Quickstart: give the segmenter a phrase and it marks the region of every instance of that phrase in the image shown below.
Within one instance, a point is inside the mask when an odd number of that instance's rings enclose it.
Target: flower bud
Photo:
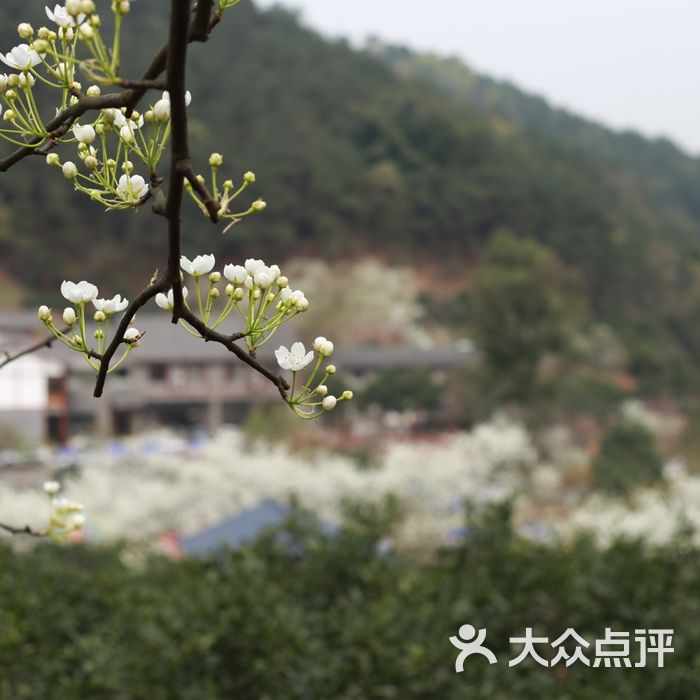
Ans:
[[[209,290],[209,296],[213,299],[219,298],[220,294],[220,293],[219,289],[214,287]]]
[[[250,171],[249,171],[244,174],[243,179],[245,183],[251,184],[255,182],[256,180],[256,176],[254,172]]]
[[[57,153],[49,153],[46,157],[46,163],[51,166],[59,166],[60,164],[60,159]]]
[[[252,211],[255,212],[259,212],[264,210],[267,206],[266,202],[264,200],[260,199],[255,201],[254,201],[251,206]]]
[[[314,341],[314,345],[313,343],[314,350],[319,351],[323,343],[325,343],[327,339],[322,336],[318,336]]]
[[[353,399],[354,395],[352,391],[348,390],[345,390],[342,395],[342,400],[346,400],[347,401]]]
[[[213,272],[209,274],[209,279],[210,283],[215,284],[221,281],[221,273],[216,271]]]
[[[125,331],[124,336],[124,340],[132,344],[136,342],[140,336],[140,331],[134,327],[130,327]]]
[[[39,319],[45,322],[51,320],[51,315],[50,308],[45,305],[43,305],[38,308],[37,314]]]
[[[258,288],[257,288],[253,290],[253,299],[256,300],[260,299],[261,295],[262,294],[260,289]]]
[[[320,354],[324,357],[329,357],[333,354],[334,348],[334,344],[330,341],[325,340],[319,347],[318,350]]]
[[[39,38],[45,40],[49,38],[49,36],[50,32],[48,28],[44,26],[43,26],[38,30],[37,34]]]
[[[236,289],[235,288],[232,298],[236,301],[241,301],[244,297],[244,293],[243,289],[240,287]]]
[[[78,15],[81,11],[81,0],[66,0],[65,5],[66,10],[70,15],[74,17]]]
[[[106,320],[106,314],[101,310],[97,310],[94,315],[94,320],[97,322],[102,322]]]
[[[328,393],[328,388],[326,385],[320,384],[316,389],[316,393],[318,393],[321,397],[326,396]]]
[[[285,276],[280,276],[277,280],[277,285],[280,289],[285,288],[288,286],[288,278]]]
[[[232,284],[228,284],[225,288],[225,295],[231,298],[234,292],[234,287]]]
[[[134,170],[134,167],[133,162],[126,160],[122,165],[122,169],[124,173],[129,174]]]
[[[61,486],[59,482],[55,481],[46,481],[43,485],[43,489],[48,495],[52,496],[56,494],[60,491]]]
[[[91,156],[86,157],[84,161],[86,166],[90,169],[93,170],[97,168],[99,163],[98,164],[98,160],[95,156],[89,155]]]
[[[118,10],[120,14],[124,15],[129,13],[130,9],[130,4],[129,0],[121,0],[118,5]]]
[[[131,129],[128,125],[124,125],[120,130],[120,135],[123,141],[127,143],[131,143],[134,141],[134,137],[133,133]]]
[[[66,307],[63,313],[63,320],[67,325],[72,326],[76,321],[77,317],[75,311],[72,307]]]
[[[227,191],[233,189],[234,185],[232,179],[228,179],[224,181],[223,186],[224,190]]]
[[[82,13],[86,15],[90,15],[94,13],[96,9],[95,5],[93,0],[81,0],[80,8]]]
[[[94,331],[93,335],[95,339],[100,340],[104,337],[104,333],[102,329],[98,329]]]
[[[332,365],[328,365],[326,369],[326,373],[329,375],[333,375],[335,374],[337,370],[335,366],[335,365],[330,364]]]
[[[34,86],[36,82],[34,76],[28,73],[22,73],[19,77],[19,86],[25,89],[30,88]]]
[[[170,101],[166,99],[159,99],[155,104],[152,111],[155,118],[159,121],[167,121],[170,117]]]
[[[46,40],[42,39],[36,39],[33,43],[32,47],[36,52],[41,54],[47,52],[49,48],[49,44]]]
[[[324,397],[322,404],[324,411],[331,411],[336,407],[337,401],[336,396],[331,395]]]
[[[223,163],[223,156],[218,153],[212,153],[209,158],[209,165],[213,167],[220,167]]]
[[[75,164],[70,161],[68,161],[63,164],[62,169],[63,174],[66,179],[73,180],[77,177],[78,170]]]
[[[116,168],[117,164],[116,160],[110,158],[110,159],[107,160],[105,164],[107,168],[114,169]]]
[[[86,23],[80,25],[78,30],[79,38],[84,41],[89,42],[93,40],[94,36],[94,31],[93,27]]]
[[[89,86],[86,92],[87,96],[95,97],[100,95],[101,94],[101,90],[99,86],[97,85],[93,85]]]
[[[28,23],[24,22],[19,24],[17,30],[20,37],[24,39],[29,39],[33,36],[34,32],[32,26]]]
[[[147,110],[144,114],[144,119],[146,123],[150,123],[154,122],[156,118],[153,110]]]
[[[75,529],[82,529],[86,523],[86,519],[84,514],[80,513],[75,513],[72,518],[72,524]]]
[[[7,88],[9,77],[5,74],[0,74],[0,92],[4,92]]]

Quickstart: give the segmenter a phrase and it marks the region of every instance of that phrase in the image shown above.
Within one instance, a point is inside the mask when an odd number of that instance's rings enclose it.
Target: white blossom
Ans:
[[[92,125],[83,125],[75,124],[73,128],[73,133],[79,143],[91,144],[95,140],[96,136],[95,130]]]
[[[285,346],[281,346],[274,352],[279,365],[282,369],[294,371],[299,371],[303,369],[311,363],[314,357],[314,351],[306,352],[303,343],[296,341],[289,350]]]
[[[120,198],[128,202],[137,202],[148,193],[149,187],[141,175],[133,175],[123,174],[120,178],[116,190]]]
[[[69,281],[64,281],[61,286],[61,293],[67,300],[75,304],[78,304],[93,301],[98,295],[98,288],[94,285],[85,281],[77,283]]]
[[[134,327],[130,327],[125,331],[123,336],[124,340],[129,341],[127,342],[132,342],[137,340],[141,334],[139,330]]]
[[[122,299],[121,294],[116,294],[112,299],[94,299],[92,303],[97,310],[102,312],[106,315],[122,312],[128,307],[128,299]]]
[[[248,276],[246,268],[240,265],[227,264],[224,269],[223,273],[227,280],[235,284],[244,284]]]
[[[265,267],[265,264],[263,260],[250,258],[246,260],[244,266],[249,275],[254,276],[255,272]]]
[[[191,93],[189,90],[185,92],[185,102],[186,106],[190,106],[192,99]],[[170,99],[170,96],[168,91],[164,91],[162,94],[162,99],[167,100],[169,103]]]
[[[213,268],[215,264],[215,257],[212,253],[207,255],[197,255],[191,262],[185,255],[181,256],[181,266],[184,271],[194,276],[200,276],[209,273]]]
[[[161,308],[165,310],[171,311],[174,307],[174,298],[173,291],[174,290],[170,289],[167,294],[161,293],[157,294],[155,298],[156,304]],[[186,299],[188,295],[188,290],[186,287],[182,287],[183,298]]]
[[[22,71],[26,71],[40,63],[41,59],[40,55],[26,44],[20,44],[12,49],[6,54],[0,54],[0,61],[12,68]]]
[[[43,489],[47,494],[52,496],[58,493],[61,487],[59,482],[55,481],[46,481],[43,485]]]

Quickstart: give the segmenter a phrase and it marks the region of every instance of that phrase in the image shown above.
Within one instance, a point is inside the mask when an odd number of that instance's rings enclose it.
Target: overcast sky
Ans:
[[[646,134],[668,136],[690,151],[700,155],[700,1],[694,0],[481,0],[351,0],[284,0],[281,4],[301,9],[305,23],[333,36],[345,36],[359,43],[372,34],[382,39],[448,55],[458,55],[475,68],[496,77],[510,79],[523,88],[549,98],[553,102],[616,127],[632,127]],[[278,0],[257,0],[263,6],[273,5]]]

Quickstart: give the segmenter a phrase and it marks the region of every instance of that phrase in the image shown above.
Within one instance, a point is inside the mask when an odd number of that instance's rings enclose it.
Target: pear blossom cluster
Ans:
[[[102,23],[93,0],[66,0],[44,10],[50,25],[37,28],[26,22],[20,23],[17,29],[21,42],[5,53],[0,52],[0,59],[12,72],[0,75],[0,138],[19,146],[39,147],[49,138],[45,118],[53,118],[53,113],[42,115],[38,105],[44,102],[35,95],[35,88],[52,88],[57,96],[54,106],[56,115],[76,103],[83,96],[98,97],[104,85],[119,85],[122,25],[131,8],[130,0],[111,0],[110,7],[113,18],[113,32],[109,41],[102,33]],[[75,189],[110,209],[125,209],[138,207],[146,201],[154,184],[158,182],[157,169],[170,137],[170,94],[166,91],[142,113],[136,110],[109,108],[101,110],[95,118],[88,119],[85,114],[64,136],[50,135],[55,142],[74,145],[77,149],[76,157],[63,159],[54,151],[47,155],[46,162],[74,184]],[[235,193],[233,182],[226,180],[221,191],[216,185],[216,166],[212,166],[214,174],[214,188],[222,219],[231,219],[233,224],[242,217],[264,209],[266,204],[259,199],[243,212],[230,212],[231,201],[256,179],[250,172],[245,175],[243,184]],[[217,4],[219,12],[232,8],[237,2],[226,0]],[[86,89],[78,79],[79,72],[88,82]],[[188,106],[191,102],[191,94],[187,92],[184,99]]]
[[[58,495],[61,490],[61,485],[57,480],[44,482],[43,489],[49,498],[50,509],[48,526],[43,535],[55,541],[60,541],[75,532],[83,529],[86,521],[83,511],[83,504]]]
[[[224,230],[225,233],[244,218],[253,214],[264,211],[268,204],[262,199],[254,200],[245,210],[236,212],[232,210],[232,203],[251,185],[256,182],[256,175],[251,170],[243,174],[241,182],[237,185],[230,179],[225,180],[220,188],[219,184],[218,171],[224,161],[223,156],[218,153],[212,153],[209,158],[210,174],[210,190],[218,205],[218,218],[230,221]],[[210,213],[200,196],[189,182],[185,182],[186,190],[195,202],[204,216],[209,217]],[[206,178],[200,174],[196,176],[200,184],[206,185]]]
[[[338,371],[335,365],[329,363],[322,369],[323,364],[334,352],[334,343],[324,337],[320,336],[315,339],[312,350],[307,351],[303,343],[298,341],[292,344],[290,348],[281,345],[274,353],[280,368],[292,372],[292,381],[290,394],[286,401],[292,410],[300,417],[306,419],[314,419],[325,413],[334,410],[339,402],[352,400],[353,392],[346,389],[339,397],[331,394],[327,385],[328,379]],[[311,365],[312,368],[306,379],[302,380],[298,374]]]
[[[55,151],[47,155],[47,164],[60,169],[64,177],[74,183],[75,189],[104,205],[108,209],[124,209],[137,207],[147,199],[151,191],[152,177],[165,150],[170,134],[170,100],[168,92],[164,93],[143,115],[134,109],[128,116],[126,108],[109,108],[101,110],[96,119],[89,123],[74,123],[71,133],[77,146],[77,163],[71,160],[63,161]],[[96,96],[100,94],[100,86],[92,85],[86,94]],[[137,172],[138,163],[143,164],[145,176]],[[186,105],[191,104],[191,95],[188,90],[186,94]]]
[[[277,265],[267,265],[263,260],[248,258],[243,265],[224,264],[223,273],[215,270],[216,260],[213,254],[198,255],[191,260],[183,255],[180,260],[183,273],[183,294],[187,308],[198,314],[200,319],[212,330],[219,328],[231,315],[238,316],[243,326],[243,337],[249,350],[254,351],[267,343],[283,323],[306,311],[309,307],[309,302],[302,291],[290,289],[288,280]],[[170,289],[167,294],[156,295],[157,306],[171,312],[174,304],[173,293]],[[199,333],[189,328],[183,321],[183,326],[193,335],[199,337]],[[187,285],[189,276],[194,289],[191,296]]]
[[[71,305],[64,308],[61,317],[65,328],[61,329],[54,323],[54,316],[50,308],[45,305],[40,306],[37,313],[39,318],[50,332],[62,343],[71,349],[82,354],[89,365],[96,372],[100,370],[101,356],[109,342],[109,327],[118,325],[119,321],[114,319],[127,309],[129,302],[118,293],[110,298],[100,298],[97,286],[86,281],[74,282],[65,280],[61,286],[61,294]],[[137,347],[142,334],[137,328],[132,325],[123,334],[122,341],[125,347],[121,355],[109,368],[109,372],[116,370],[123,362],[132,350]],[[88,330],[88,317],[91,313],[95,328],[90,337]]]

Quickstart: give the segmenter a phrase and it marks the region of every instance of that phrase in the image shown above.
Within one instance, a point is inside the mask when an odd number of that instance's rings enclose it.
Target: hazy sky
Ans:
[[[557,104],[616,127],[631,127],[650,135],[666,135],[693,152],[700,154],[700,2],[696,0],[441,0],[351,0],[284,0],[281,4],[301,9],[305,23],[333,36],[346,36],[357,42],[372,34],[393,42],[464,58],[471,66],[496,77],[507,78]],[[275,4],[276,0],[258,0],[263,7]]]

